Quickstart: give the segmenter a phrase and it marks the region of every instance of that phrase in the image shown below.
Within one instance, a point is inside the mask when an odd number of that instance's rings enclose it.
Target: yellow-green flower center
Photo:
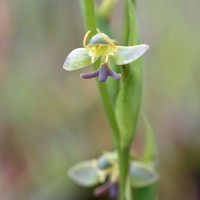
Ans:
[[[91,40],[92,42],[89,44],[88,45],[86,44],[87,38],[90,33],[90,31],[87,32],[84,38],[83,42],[83,46],[87,49],[89,50],[90,55],[92,58],[92,62],[94,62],[96,58],[101,56],[101,63],[104,64],[108,62],[109,57],[113,55],[117,48],[116,45],[116,41],[112,40],[106,35],[100,32],[98,28],[97,30],[98,34],[94,36],[93,37]]]
[[[113,55],[116,50],[116,46],[115,45],[105,44],[88,44],[86,48],[88,49],[93,61],[96,59],[94,58],[101,56],[101,63],[103,64],[108,62],[109,57]]]

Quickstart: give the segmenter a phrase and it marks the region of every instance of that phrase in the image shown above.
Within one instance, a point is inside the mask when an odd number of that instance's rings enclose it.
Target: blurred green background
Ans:
[[[90,67],[85,69],[72,72],[65,71],[62,66],[66,56],[73,49],[82,46],[82,41],[85,31],[78,0],[17,0],[0,0],[0,154],[0,200],[77,200],[92,199],[92,189],[85,189],[74,184],[66,175],[67,169],[75,163],[99,156],[103,151],[112,149],[112,144],[109,132],[110,132],[97,90],[95,80],[88,80],[84,81],[79,77],[79,73],[91,71]],[[148,0],[150,1],[140,0],[137,4],[137,11],[142,43],[150,44],[150,51],[144,56],[145,70],[145,84],[143,108],[149,117],[155,132],[159,155],[159,170],[161,175],[158,193],[159,199],[166,200],[172,199],[189,200],[200,200],[200,93],[199,89],[200,81],[200,58],[199,54],[200,46],[200,14],[199,10],[200,1],[196,0]],[[123,1],[119,0],[113,14],[111,24],[115,37],[119,40],[122,34]]]

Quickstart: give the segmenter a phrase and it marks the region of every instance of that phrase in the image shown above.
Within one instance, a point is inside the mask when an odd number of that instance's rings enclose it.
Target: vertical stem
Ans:
[[[119,178],[120,191],[119,194],[119,200],[125,200],[126,190],[127,178],[129,167],[129,157],[130,145],[129,145],[125,147],[120,144],[121,138],[120,132],[118,127],[114,110],[108,91],[107,86],[105,83],[101,83],[97,82],[102,100],[108,119],[109,122],[113,131],[113,134],[115,142],[115,146],[117,150],[118,154],[119,162],[119,173],[120,171]],[[93,36],[96,32],[96,26],[95,17],[94,4],[93,0],[84,0],[85,12],[85,16],[86,26],[88,30],[91,30]],[[94,69],[98,68],[100,63],[96,62],[94,65]],[[126,199],[129,200],[131,199]]]
[[[132,191],[133,190],[131,186],[130,177],[127,177],[127,181],[126,192],[126,200],[133,200],[134,199]]]
[[[132,1],[134,5],[135,7],[136,5],[136,0],[132,0]]]
[[[131,148],[127,147],[125,148],[120,148],[118,153],[119,161],[119,168],[120,174],[119,181],[120,187],[119,200],[125,200],[126,189],[127,181],[127,176],[128,172],[127,174],[129,167],[129,149]]]
[[[100,93],[105,110],[106,113],[113,132],[115,142],[115,146],[117,150],[119,159],[119,169],[120,173],[119,178],[120,192],[119,200],[125,200],[126,185],[127,175],[129,164],[129,148],[122,149],[120,146],[120,134],[119,129],[117,124],[113,107],[108,91],[107,87],[105,83],[101,83],[97,82],[98,85]],[[96,31],[96,24],[95,19],[94,4],[93,0],[84,0],[85,10],[85,16],[86,26],[89,31],[90,29],[93,35],[94,35]],[[99,63],[95,63],[94,66],[95,70],[99,67]]]
[[[115,142],[114,140],[114,142],[117,149],[119,148],[120,135],[114,112],[114,109],[110,98],[106,84],[107,83],[101,83],[97,81],[97,83],[102,101],[107,117],[113,132]],[[93,36],[96,32],[96,24],[95,17],[96,19],[95,12],[94,4],[93,0],[84,0],[85,14],[85,18],[86,26],[88,30],[91,30]],[[99,62],[95,62],[93,65],[93,66],[95,70],[99,68],[100,64]]]
[[[84,18],[85,16],[85,24],[87,28],[87,29],[91,31],[91,35],[95,35],[96,31],[96,26],[95,13],[95,9],[93,0],[84,0],[85,13]]]

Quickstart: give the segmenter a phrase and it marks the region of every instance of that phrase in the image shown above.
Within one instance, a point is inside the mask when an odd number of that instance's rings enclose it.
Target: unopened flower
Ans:
[[[98,77],[99,81],[103,82],[110,76],[115,79],[119,79],[121,76],[121,74],[118,74],[112,70],[109,66],[109,61],[112,57],[117,65],[125,65],[130,63],[134,61],[144,54],[148,50],[149,46],[144,44],[140,45],[132,46],[119,46],[117,41],[111,39],[105,34],[101,32],[97,29],[98,34],[94,35],[87,45],[87,39],[91,31],[87,32],[84,38],[83,43],[84,48],[78,48],[72,51],[67,57],[64,63],[63,68],[70,71],[82,68],[88,66],[92,64],[99,58],[101,58],[101,64],[98,70],[90,73],[81,74],[81,78],[87,79],[95,77]]]

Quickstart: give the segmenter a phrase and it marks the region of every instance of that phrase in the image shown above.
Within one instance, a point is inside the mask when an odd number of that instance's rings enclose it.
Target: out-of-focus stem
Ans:
[[[119,0],[104,0],[99,9],[99,13],[106,21],[109,20],[110,17],[112,13],[112,11],[114,7],[118,1]]]
[[[120,187],[119,196],[119,200],[125,200],[126,193],[127,179],[127,174],[129,167],[129,150],[130,148],[128,147],[126,148],[121,149],[123,148],[121,148],[118,153],[119,161],[119,169],[120,173],[119,180]]]

